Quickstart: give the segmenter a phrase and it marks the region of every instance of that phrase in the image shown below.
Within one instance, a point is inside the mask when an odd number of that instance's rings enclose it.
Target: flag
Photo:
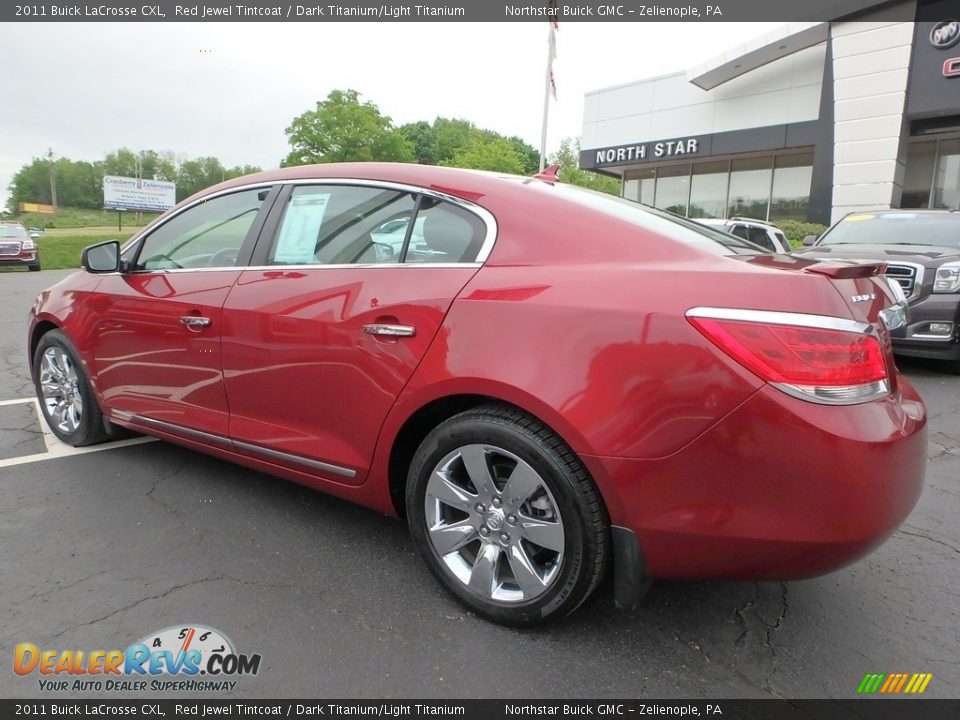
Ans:
[[[557,100],[557,91],[553,67],[553,62],[556,57],[556,33],[558,29],[557,14],[558,10],[557,5],[557,0],[548,0],[547,4],[550,27],[548,42],[549,47],[548,62],[548,79],[550,87],[550,91],[554,99]]]

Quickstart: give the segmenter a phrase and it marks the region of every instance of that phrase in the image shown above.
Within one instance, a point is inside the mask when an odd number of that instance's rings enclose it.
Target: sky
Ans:
[[[478,126],[521,138],[539,149],[542,121],[548,26],[546,22],[484,23],[290,23],[47,23],[6,25],[0,50],[0,208],[5,203],[11,178],[23,165],[53,149],[54,156],[94,162],[118,147],[169,151],[186,158],[214,155],[228,166],[251,164],[274,169],[289,150],[284,131],[294,117],[312,108],[333,89],[354,89],[398,124],[438,117],[466,118]],[[777,26],[773,23],[560,23],[554,69],[559,98],[550,105],[547,151],[555,152],[563,138],[581,135],[584,92],[690,68]]]

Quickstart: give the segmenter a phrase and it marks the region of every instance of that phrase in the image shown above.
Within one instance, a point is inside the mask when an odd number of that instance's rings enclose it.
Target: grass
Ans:
[[[118,222],[118,212],[113,210],[60,207],[56,215],[29,213],[18,215],[13,219],[29,227],[58,228],[112,227],[116,229]],[[136,223],[136,213],[130,212],[121,213],[123,227],[138,225],[146,225],[159,215],[153,213],[140,213],[141,223]]]
[[[50,230],[45,235],[38,239],[40,254],[41,265],[43,269],[55,269],[80,268],[81,251],[87,246],[108,240],[116,239],[122,242],[129,238],[136,230],[132,228],[119,234],[115,228],[111,231],[103,231],[103,229],[80,228],[71,232],[63,231],[53,234]]]

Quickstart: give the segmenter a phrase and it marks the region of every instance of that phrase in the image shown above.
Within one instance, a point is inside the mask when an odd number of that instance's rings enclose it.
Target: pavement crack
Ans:
[[[900,528],[898,532],[908,536],[920,538],[942,546],[951,550],[956,553],[960,554],[960,549],[954,546],[935,538],[934,538],[923,532],[912,532],[909,530],[904,529],[905,526]],[[920,529],[910,525],[915,531]]]
[[[139,599],[120,608],[113,610],[107,614],[90,621],[66,628],[52,636],[55,640],[68,632],[82,627],[86,627],[100,623],[118,614],[125,612],[151,600],[156,600],[164,598],[172,593],[185,588],[222,579],[214,575],[211,575],[205,578],[184,583],[172,586],[161,593],[149,596]]]
[[[734,643],[737,647],[742,647],[745,643],[749,634],[748,624],[746,618],[746,612],[752,608],[759,596],[759,583],[754,583],[754,592],[753,597],[744,602],[744,604],[735,609],[735,615],[738,623],[742,631]]]
[[[35,600],[72,588],[96,577],[107,574],[109,571],[104,570],[90,574],[67,584],[56,584],[56,586],[45,591],[31,595],[28,599]]]
[[[770,679],[779,667],[779,657],[777,651],[772,642],[772,634],[779,630],[787,614],[789,607],[787,601],[788,588],[785,582],[779,583],[781,589],[780,598],[781,607],[780,612],[773,624],[764,623],[763,619],[759,618],[765,627],[765,644],[771,655],[771,662],[768,672],[763,681],[762,686],[769,691],[774,692],[770,684]]]

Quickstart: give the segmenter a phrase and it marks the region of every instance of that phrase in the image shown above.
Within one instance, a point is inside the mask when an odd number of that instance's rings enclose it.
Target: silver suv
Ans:
[[[765,248],[774,253],[786,253],[790,252],[790,246],[782,230],[772,224],[755,219],[739,217],[733,217],[726,219],[713,218],[697,219],[696,221],[727,233],[734,235]]]

